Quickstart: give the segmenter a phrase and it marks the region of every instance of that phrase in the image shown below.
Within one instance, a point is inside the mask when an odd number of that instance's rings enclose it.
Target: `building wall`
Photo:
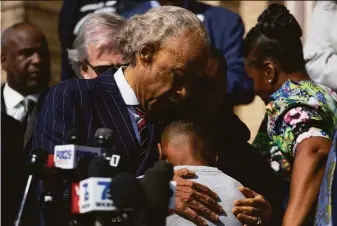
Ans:
[[[52,77],[51,84],[54,84],[58,82],[60,78],[60,56],[61,56],[58,32],[58,19],[59,11],[63,1],[1,1],[1,31],[18,22],[23,21],[27,21],[36,25],[43,30],[48,39],[52,63]],[[244,23],[246,32],[255,25],[258,17],[261,13],[271,2],[284,3],[284,1],[203,1],[209,4],[225,7],[232,11],[241,15]],[[2,70],[1,82],[5,81],[6,77]],[[298,11],[299,6],[289,5]]]

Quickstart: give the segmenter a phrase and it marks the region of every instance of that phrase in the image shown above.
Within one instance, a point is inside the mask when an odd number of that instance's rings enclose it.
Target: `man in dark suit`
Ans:
[[[73,79],[64,81],[52,88],[47,95],[42,109],[36,123],[33,142],[33,146],[37,148],[43,148],[52,154],[55,145],[66,143],[67,130],[74,128],[85,134],[85,140],[88,145],[94,145],[94,134],[98,128],[104,127],[113,129],[116,133],[115,142],[116,147],[127,161],[127,165],[123,170],[139,176],[158,159],[156,145],[158,140],[157,123],[165,114],[169,110],[188,97],[190,85],[202,76],[208,59],[209,49],[209,42],[204,28],[200,20],[191,12],[182,8],[168,6],[153,9],[142,15],[135,16],[126,21],[118,37],[119,45],[124,57],[128,59],[130,63],[127,67],[121,67],[115,74],[111,68],[93,80],[81,80]],[[195,183],[189,182],[182,185],[190,187],[189,192],[185,193],[192,197],[194,203],[188,203],[178,189],[181,184],[177,185],[177,198],[180,204],[188,205],[200,214],[208,216],[223,212],[211,192]],[[181,213],[193,217],[187,213],[188,209],[183,208]]]
[[[1,86],[1,144],[2,176],[1,180],[2,186],[2,204],[3,208],[2,221],[3,225],[13,225],[15,216],[18,212],[19,204],[23,194],[26,175],[25,167],[28,155],[31,149],[32,135],[36,117],[41,106],[44,94],[48,87],[48,82],[50,78],[50,62],[48,45],[45,36],[39,29],[32,25],[25,23],[20,23],[12,26],[4,31],[2,37],[1,46],[2,50],[1,57],[2,69],[7,72],[7,82]],[[27,225],[32,224],[36,218],[32,213],[24,215]]]

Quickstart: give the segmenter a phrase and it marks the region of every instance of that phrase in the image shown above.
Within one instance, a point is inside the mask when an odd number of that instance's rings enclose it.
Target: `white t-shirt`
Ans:
[[[245,198],[242,194],[238,189],[242,184],[224,173],[216,168],[212,167],[204,166],[175,166],[174,170],[185,168],[196,173],[197,178],[191,180],[206,186],[213,191],[217,193],[221,200],[219,203],[225,211],[225,213],[219,216],[219,223],[215,224],[206,220],[208,225],[212,226],[216,225],[221,226],[242,226],[241,222],[236,218],[232,212],[233,205],[233,201]],[[195,224],[175,214],[167,217],[166,226],[191,226],[195,225]]]

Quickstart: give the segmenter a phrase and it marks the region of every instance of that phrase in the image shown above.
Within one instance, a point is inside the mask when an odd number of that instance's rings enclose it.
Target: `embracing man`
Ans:
[[[46,97],[44,105],[36,123],[33,146],[52,152],[55,145],[64,144],[66,140],[67,131],[72,128],[82,131],[88,145],[94,145],[94,134],[97,129],[103,127],[110,128],[116,131],[115,144],[117,149],[123,152],[128,163],[127,171],[137,176],[141,175],[158,160],[158,155],[156,145],[159,139],[160,131],[159,121],[172,109],[180,105],[190,94],[192,85],[203,76],[208,62],[209,50],[209,41],[204,27],[198,17],[186,9],[170,6],[165,6],[152,9],[143,15],[136,15],[127,20],[123,26],[117,38],[120,49],[124,57],[131,63],[127,66],[119,68],[114,74],[111,68],[93,80],[76,79],[66,80],[52,88]],[[222,213],[223,209],[215,202],[210,202],[212,192],[208,188],[202,187],[197,183],[181,179],[177,184],[177,197],[176,202],[179,207],[176,212],[199,224],[198,215],[208,216]],[[180,192],[188,195],[192,198],[188,200],[180,198]],[[191,212],[191,208],[196,212]]]

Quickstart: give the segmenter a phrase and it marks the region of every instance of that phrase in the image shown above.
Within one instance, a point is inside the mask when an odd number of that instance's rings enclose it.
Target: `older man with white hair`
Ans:
[[[74,42],[73,49],[68,49],[68,55],[71,66],[79,78],[92,79],[96,77],[100,74],[111,68],[117,70],[118,66],[124,63],[124,58],[118,48],[116,37],[123,24],[126,21],[121,17],[112,13],[98,13],[88,16],[82,25]]]
[[[182,8],[170,6],[154,8],[143,15],[136,15],[128,19],[123,25],[118,36],[118,45],[124,56],[130,64],[117,70],[110,69],[94,79],[78,79],[66,80],[51,88],[36,122],[33,141],[33,148],[42,148],[52,154],[55,145],[65,144],[67,140],[67,132],[73,128],[83,133],[84,143],[92,146],[95,142],[95,133],[98,128],[110,128],[116,132],[115,145],[121,156],[128,163],[120,170],[132,173],[137,176],[141,175],[158,160],[156,143],[159,133],[159,122],[166,112],[177,106],[189,96],[191,84],[202,76],[208,61],[209,47],[209,41],[203,23],[191,12]],[[223,211],[216,201],[216,195],[208,189],[203,186],[186,181],[177,183],[177,194],[190,194],[191,198],[197,200],[192,203],[187,203],[180,199],[180,205],[191,206],[196,212],[214,220]],[[191,209],[181,207],[180,213],[199,223],[205,221],[191,213]],[[185,187],[187,192],[179,188]],[[63,225],[62,221],[57,225]]]

